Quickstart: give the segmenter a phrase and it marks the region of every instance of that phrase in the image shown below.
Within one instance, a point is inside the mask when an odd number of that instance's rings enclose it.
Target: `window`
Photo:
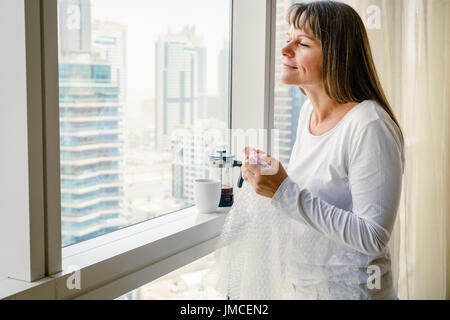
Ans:
[[[182,209],[193,205],[192,186],[194,179],[208,176],[208,155],[213,153],[218,143],[204,140],[202,133],[211,128],[229,129],[229,90],[230,28],[231,0],[155,1],[131,0],[111,0],[58,0],[60,140],[62,245],[67,246]]]
[[[290,30],[285,17],[288,9],[291,4],[295,2],[307,2],[296,0],[277,0],[276,22],[275,65],[274,94],[274,129],[279,129],[279,143],[274,146],[278,148],[277,153],[283,166],[287,169],[292,151],[293,146],[296,139],[297,129],[300,110],[303,104],[306,100],[306,96],[300,91],[298,87],[282,84],[279,79],[282,71],[282,58],[281,49],[285,46],[287,38],[286,33]]]

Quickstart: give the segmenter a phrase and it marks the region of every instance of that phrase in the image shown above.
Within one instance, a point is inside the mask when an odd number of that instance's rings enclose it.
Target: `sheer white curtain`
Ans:
[[[396,288],[400,299],[450,299],[450,176],[449,172],[450,124],[450,0],[341,0],[356,9],[366,23],[376,64],[382,83],[392,107],[400,122],[406,139],[406,161],[402,197],[395,229],[390,242]]]

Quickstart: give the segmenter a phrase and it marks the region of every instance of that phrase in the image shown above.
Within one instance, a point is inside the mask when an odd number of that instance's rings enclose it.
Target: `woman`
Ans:
[[[404,160],[402,132],[386,98],[377,76],[366,31],[359,15],[347,4],[329,1],[320,1],[308,3],[296,3],[289,8],[287,16],[290,27],[287,44],[282,50],[283,69],[281,83],[298,86],[308,98],[300,112],[297,135],[287,173],[277,160],[259,151],[260,157],[273,166],[278,166],[277,174],[261,174],[259,165],[249,163],[248,157],[250,150],[246,148],[246,160],[242,168],[242,174],[245,181],[249,182],[257,194],[271,199],[271,203],[291,218],[296,230],[289,244],[289,276],[298,298],[311,299],[398,299],[393,287],[390,259],[388,244],[395,220],[400,198]]]

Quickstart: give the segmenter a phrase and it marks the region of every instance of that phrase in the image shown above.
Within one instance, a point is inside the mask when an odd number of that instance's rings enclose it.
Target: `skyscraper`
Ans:
[[[61,181],[62,237],[63,246],[92,238],[117,229],[125,224],[121,217],[123,194],[123,167],[124,155],[123,114],[125,87],[125,31],[122,25],[98,22],[91,24],[90,0],[60,0],[60,47],[59,64]]]
[[[230,50],[230,45],[229,41],[224,41],[223,47],[220,51],[218,57],[218,97],[219,105],[217,109],[216,107],[217,118],[224,121],[228,120],[229,116],[228,112],[230,111],[229,105],[229,101],[231,98],[229,94],[230,90],[230,60],[231,55]]]
[[[168,34],[160,36],[155,46],[155,62],[156,108],[155,125],[156,149],[162,151],[170,151],[170,141],[171,133],[178,128],[193,124],[195,119],[200,119],[205,117],[206,75],[206,49],[202,44],[202,39],[196,35],[195,28],[185,27],[180,33],[172,33],[169,27]]]
[[[224,143],[222,134],[225,132],[226,126],[225,122],[214,119],[198,120],[191,126],[179,131],[172,135],[171,143],[172,157],[172,196],[177,199],[181,199],[190,204],[194,204],[194,179],[209,178],[209,155],[216,153],[216,148]]]

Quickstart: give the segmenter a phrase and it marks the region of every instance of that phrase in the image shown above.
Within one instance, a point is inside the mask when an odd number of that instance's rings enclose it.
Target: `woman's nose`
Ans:
[[[284,56],[288,56],[286,57],[292,58],[294,56],[294,52],[290,49],[288,45],[284,46],[281,50],[281,54]]]

